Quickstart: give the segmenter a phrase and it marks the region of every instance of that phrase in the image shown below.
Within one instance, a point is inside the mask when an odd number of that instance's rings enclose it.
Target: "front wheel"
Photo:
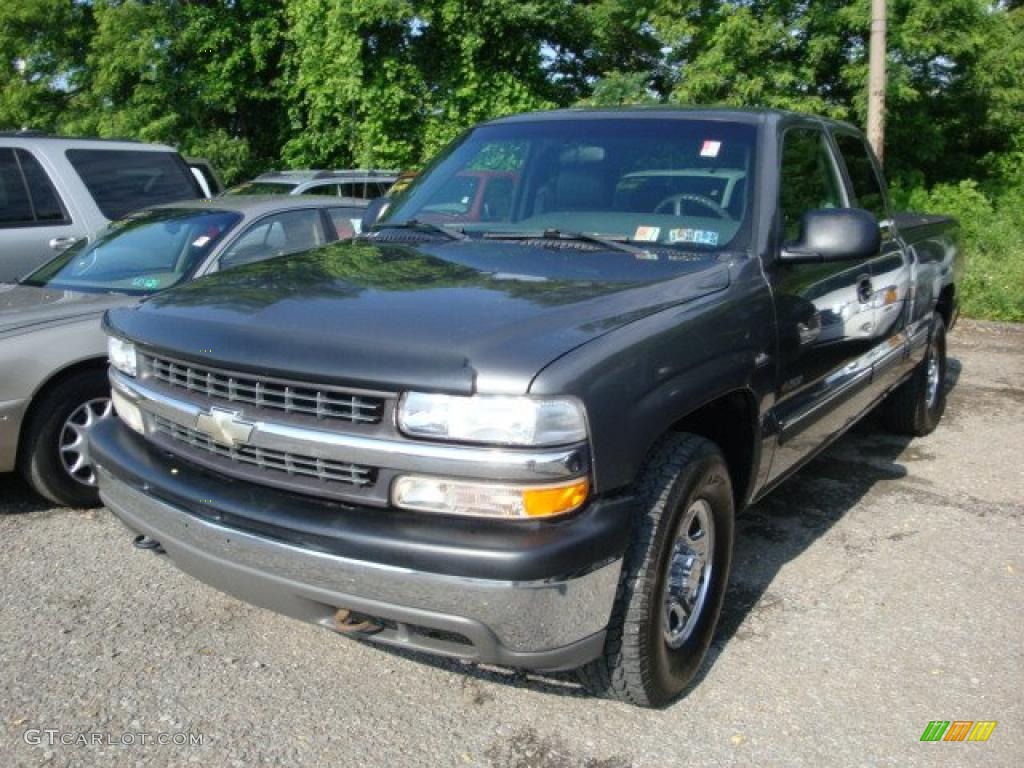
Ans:
[[[662,706],[685,691],[698,672],[713,637],[728,580],[733,545],[734,503],[728,468],[718,447],[700,436],[681,434],[668,438],[653,454],[638,482],[639,504],[608,631],[604,654],[580,670],[580,679],[592,692],[643,706]]]

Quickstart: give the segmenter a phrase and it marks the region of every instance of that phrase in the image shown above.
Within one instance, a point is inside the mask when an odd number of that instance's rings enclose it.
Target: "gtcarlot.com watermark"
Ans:
[[[118,733],[109,731],[86,731],[76,732],[51,729],[29,728],[23,734],[23,741],[30,746],[126,746],[202,746],[205,735],[195,732],[171,732],[127,731]]]

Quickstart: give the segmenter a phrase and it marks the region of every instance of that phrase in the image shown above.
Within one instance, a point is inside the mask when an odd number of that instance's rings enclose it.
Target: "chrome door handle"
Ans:
[[[61,252],[76,242],[78,238],[68,236],[66,237],[57,237],[50,239],[48,244],[54,251]]]

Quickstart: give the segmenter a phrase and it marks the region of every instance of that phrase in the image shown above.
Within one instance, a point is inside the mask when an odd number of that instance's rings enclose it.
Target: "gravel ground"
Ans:
[[[50,509],[12,476],[0,477],[0,765],[313,765],[478,766],[546,768],[756,764],[760,766],[921,765],[1020,766],[1024,755],[1021,622],[1024,617],[1024,470],[1024,387],[1024,327],[964,322],[951,337],[950,402],[942,427],[928,438],[907,442],[863,424],[743,518],[728,605],[702,682],[688,697],[659,712],[586,698],[570,679],[523,675],[375,649],[240,603],[182,575],[167,559],[131,548],[127,534],[109,512]],[[918,738],[931,719],[999,721],[987,743],[921,743]],[[92,745],[28,744],[34,729],[110,733],[136,744]],[[139,734],[182,733],[202,733],[202,745],[139,745]]]

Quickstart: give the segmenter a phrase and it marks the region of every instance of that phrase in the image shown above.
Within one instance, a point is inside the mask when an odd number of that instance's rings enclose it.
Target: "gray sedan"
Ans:
[[[309,249],[357,234],[366,201],[332,197],[236,196],[208,201],[189,201],[146,209],[115,223],[90,241],[82,241],[17,283],[0,284],[0,473],[18,469],[40,494],[60,504],[79,507],[98,505],[94,473],[89,459],[87,434],[93,424],[111,413],[106,371],[106,340],[99,327],[104,310],[133,303],[149,295],[200,276],[242,264]]]

